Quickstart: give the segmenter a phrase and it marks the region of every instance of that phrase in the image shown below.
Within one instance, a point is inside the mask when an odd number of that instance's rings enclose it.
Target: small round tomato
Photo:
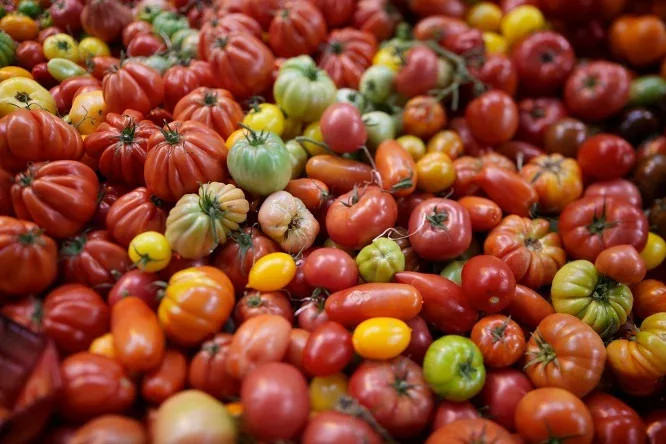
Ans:
[[[455,183],[456,175],[455,168],[451,159],[448,155],[441,152],[430,152],[421,157],[416,164],[416,169],[418,177],[417,185],[419,189],[428,192],[436,193],[448,189]]]
[[[269,131],[281,136],[284,130],[285,121],[284,114],[277,105],[266,103],[262,103],[252,107],[243,119],[243,123],[255,131]]]
[[[367,143],[368,134],[360,112],[355,106],[349,103],[336,103],[326,108],[319,121],[320,129],[325,143],[329,146],[331,150],[339,154],[356,152]]]
[[[511,140],[516,133],[519,125],[519,115],[517,105],[507,93],[497,90],[491,90],[474,99],[467,107],[465,113],[465,117],[472,135],[480,141],[492,145],[497,144]]]
[[[306,126],[303,132],[303,139],[299,139],[302,145],[311,156],[315,156],[321,154],[327,154],[328,152],[324,146],[324,139],[319,121],[310,123]]]
[[[499,312],[508,306],[513,298],[516,286],[516,280],[510,267],[502,260],[490,255],[480,255],[469,259],[463,267],[461,274],[463,291],[470,302],[476,309],[491,313]]]
[[[426,154],[426,144],[419,138],[415,136],[409,135],[404,135],[395,140],[397,143],[411,155],[412,159],[416,162]]]
[[[472,27],[484,31],[495,31],[499,30],[501,20],[503,14],[501,8],[497,5],[493,3],[484,1],[476,4],[468,10],[466,19],[468,24]]]
[[[428,142],[426,146],[426,152],[429,153],[438,152],[446,154],[451,159],[455,160],[464,154],[464,145],[462,140],[458,133],[452,130],[444,130],[436,133]]]
[[[471,332],[470,339],[479,347],[484,358],[484,364],[490,367],[507,367],[518,361],[522,356],[524,352],[526,344],[523,332],[519,325],[509,317],[502,315],[492,315],[483,318],[477,322]]]
[[[21,67],[30,70],[36,65],[47,61],[42,49],[42,45],[35,41],[30,40],[20,43],[16,49],[16,60]]]
[[[310,383],[309,390],[311,409],[316,412],[322,412],[334,409],[337,404],[340,397],[347,394],[348,384],[348,378],[342,373],[336,373],[328,376],[318,376],[313,378]]]
[[[626,175],[634,165],[636,157],[634,149],[625,139],[611,134],[599,134],[589,138],[583,142],[578,151],[577,160],[584,175],[595,180],[608,180],[620,178]]]
[[[630,98],[630,75],[627,69],[621,65],[605,61],[597,61],[578,65],[567,79],[564,90],[564,101],[568,109],[573,115],[589,121],[599,121],[611,116],[621,110]]]
[[[523,5],[515,8],[508,12],[502,19],[500,23],[500,28],[502,33],[507,40],[510,46],[532,33],[544,28],[546,24],[545,19],[542,13],[537,7],[529,5]]]
[[[406,323],[398,319],[392,318],[378,317],[364,321],[355,328],[352,338],[354,349],[357,354],[366,359],[371,359],[380,360],[391,359],[402,353],[410,343],[411,331]]]
[[[378,65],[385,66],[389,68],[393,71],[397,73],[401,66],[402,62],[400,56],[394,47],[389,45],[385,47],[378,50],[375,54],[372,61],[372,65]]]
[[[452,259],[460,255],[469,248],[472,238],[472,230],[470,217],[468,211],[457,202],[449,199],[439,198],[431,198],[424,201],[415,207],[411,213],[408,226],[411,244],[415,252],[421,257],[425,259],[438,261]]]
[[[563,104],[559,99],[551,98],[528,98],[521,101],[518,105],[520,114],[519,119],[519,127],[516,135],[516,139],[522,141],[541,147],[544,145],[545,133],[550,126],[561,119],[567,116],[567,111]]]
[[[594,264],[599,273],[625,285],[633,285],[643,280],[647,271],[645,263],[637,250],[632,245],[618,245],[603,250],[597,257]]]
[[[303,271],[306,282],[313,287],[321,287],[333,292],[346,289],[355,285],[358,283],[358,268],[355,261],[349,254],[342,250],[337,248],[321,248],[313,251],[307,258],[304,265]]]
[[[84,61],[93,57],[100,56],[109,56],[111,55],[109,47],[104,41],[96,37],[89,36],[84,38],[79,42],[78,47],[79,55],[80,59]]]
[[[14,66],[7,66],[0,69],[0,82],[10,78],[17,77],[22,77],[30,79],[34,79],[31,73],[25,69],[20,67]]]
[[[582,122],[576,119],[565,117],[552,124],[545,130],[543,146],[545,151],[550,154],[558,153],[566,157],[570,157],[575,158],[577,154],[579,146],[585,141],[589,134],[587,126]]]
[[[318,326],[311,333],[303,351],[303,366],[307,373],[316,376],[328,376],[342,371],[349,363],[353,356],[353,352],[352,335],[339,322],[327,321]]]
[[[647,243],[640,253],[643,260],[648,271],[655,269],[661,265],[666,258],[666,242],[662,237],[657,234],[650,232],[648,235]]]
[[[45,57],[49,60],[56,58],[61,58],[76,62],[79,62],[79,54],[78,45],[74,38],[67,34],[61,33],[47,37],[43,43],[43,50]]]
[[[494,32],[484,32],[482,36],[486,51],[487,55],[494,55],[498,54],[503,55],[507,53],[508,47],[508,43],[506,39],[501,35]]]
[[[133,238],[128,247],[128,254],[133,263],[140,269],[147,272],[157,272],[167,267],[172,257],[172,252],[166,237],[158,232],[149,231],[140,234]]]
[[[436,98],[429,96],[417,96],[410,99],[406,104],[403,110],[402,118],[403,130],[406,134],[414,135],[423,139],[427,139],[431,137],[446,125],[446,113],[444,108]]]
[[[287,253],[280,252],[278,253],[271,253],[264,256],[255,262],[250,270],[247,287],[260,291],[267,292],[280,290],[286,286],[294,277],[296,273],[296,264],[293,258]]]

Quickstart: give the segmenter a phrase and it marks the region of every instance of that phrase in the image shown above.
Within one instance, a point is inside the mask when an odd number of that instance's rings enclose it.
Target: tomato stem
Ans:
[[[84,233],[69,240],[64,243],[60,253],[64,256],[71,257],[80,255],[84,248],[87,241],[87,233]]]
[[[20,233],[17,237],[18,242],[23,245],[26,246],[38,244],[42,244],[43,242],[40,236],[43,234],[44,230],[40,228],[35,228],[37,229],[32,229],[23,233]]]
[[[444,223],[448,221],[449,217],[446,210],[439,212],[436,206],[433,210],[432,214],[426,216],[426,220],[435,228],[440,228],[445,230],[447,229]]]

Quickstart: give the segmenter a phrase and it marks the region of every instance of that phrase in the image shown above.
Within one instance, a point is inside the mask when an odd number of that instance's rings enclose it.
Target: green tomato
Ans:
[[[37,20],[40,29],[45,29],[49,27],[54,26],[52,18],[49,10],[46,10]],[[79,41],[88,36],[83,33],[82,34],[78,39]]]
[[[436,394],[449,401],[461,402],[469,399],[479,393],[485,384],[486,372],[481,351],[470,339],[456,335],[449,335],[440,338],[433,342],[426,352],[423,364],[423,372],[425,380],[430,387]]]
[[[172,45],[180,54],[184,58],[197,58],[198,45],[199,41],[199,30],[188,28],[176,31],[171,38]]]
[[[556,312],[574,315],[590,326],[603,338],[607,338],[617,331],[619,327],[625,323],[633,305],[633,296],[628,286],[620,284],[605,276],[599,275],[593,263],[585,260],[576,260],[565,265],[559,270],[554,277],[551,288],[551,296],[552,304]]]
[[[186,17],[177,13],[169,11],[163,11],[155,16],[152,22],[154,33],[159,35],[163,34],[170,38],[175,33],[180,30],[189,28],[189,24]]]
[[[17,10],[18,13],[32,18],[34,19],[41,14],[42,10],[38,2],[31,0],[22,0],[19,4]]]
[[[142,56],[136,57],[131,58],[131,60],[136,61],[152,68],[160,72],[162,76],[169,68],[175,64],[175,62],[165,57],[160,55],[155,54],[147,57]]]
[[[161,7],[156,5],[146,5],[139,10],[137,17],[139,20],[148,22],[152,23],[155,18],[162,12],[163,12]]]
[[[460,286],[462,280],[461,275],[462,269],[467,260],[454,260],[446,265],[446,267],[440,272],[440,276],[444,277],[450,280]]]
[[[13,62],[15,55],[17,44],[6,32],[0,31],[0,68],[2,67],[9,66]]]
[[[365,97],[359,91],[348,88],[343,88],[338,90],[336,94],[336,98],[337,102],[344,103],[349,103],[353,105],[362,113],[366,110],[367,104]]]
[[[396,135],[396,127],[395,122],[392,116],[382,111],[373,111],[363,115],[363,119],[368,135],[368,145],[371,149],[375,149],[380,143],[386,140],[395,139]]]
[[[259,196],[267,196],[277,191],[283,190],[291,179],[292,171],[292,163],[290,154],[283,141],[277,134],[270,132],[256,132],[250,130],[247,136],[240,139],[232,146],[227,159],[227,165],[231,176],[242,189]]]
[[[308,158],[308,154],[301,144],[295,140],[291,140],[284,144],[290,156],[292,170],[291,171],[291,179],[295,179],[301,176],[305,168]]]
[[[651,106],[663,102],[666,98],[666,80],[657,75],[650,75],[639,77],[633,80],[630,86],[630,105]]]
[[[383,65],[373,65],[366,70],[361,77],[359,87],[359,91],[369,100],[374,103],[383,103],[388,100],[395,90],[393,84],[395,76],[395,72],[389,68]]]
[[[443,89],[451,85],[453,81],[455,71],[453,67],[450,62],[444,59],[440,58],[438,64],[438,68],[437,89]]]
[[[61,82],[68,78],[76,76],[81,76],[87,74],[84,68],[72,61],[64,58],[53,58],[47,62],[47,70],[52,77],[59,82]]]
[[[379,238],[374,240],[371,244],[364,247],[356,257],[356,263],[359,269],[359,272],[364,281],[371,283],[386,283],[390,282],[396,272],[404,271],[405,267],[405,257],[401,250],[400,246],[393,240],[386,238]]]
[[[325,109],[336,101],[336,86],[325,71],[317,67],[311,56],[303,55],[286,60],[281,67],[274,86],[274,96],[277,103],[289,116],[307,122],[313,122],[319,120]]]

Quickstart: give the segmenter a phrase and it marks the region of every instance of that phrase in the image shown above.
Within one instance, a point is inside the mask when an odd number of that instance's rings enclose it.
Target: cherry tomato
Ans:
[[[469,259],[463,267],[461,275],[462,279],[462,288],[465,295],[476,309],[489,313],[496,313],[507,307],[511,302],[514,296],[516,285],[514,274],[505,262],[493,256],[481,255]]]
[[[280,136],[284,130],[284,115],[278,106],[267,103],[262,103],[250,109],[243,119],[243,123],[255,131],[270,131]]]
[[[353,347],[357,354],[366,359],[371,359],[380,360],[391,359],[399,355],[406,349],[410,342],[410,329],[406,323],[400,320],[392,318],[377,317],[364,321],[355,328],[352,338]]]
[[[172,255],[171,249],[167,240],[162,234],[152,231],[148,231],[135,236],[130,243],[128,249],[129,257],[136,266],[143,271],[150,272],[155,272],[164,269],[170,262]]]
[[[257,290],[267,292],[280,290],[286,286],[294,277],[296,273],[296,264],[291,256],[285,253],[280,252],[278,253],[270,253],[262,257],[256,261],[250,270],[247,287]]]
[[[409,135],[405,135],[400,137],[396,140],[404,150],[405,150],[411,155],[412,159],[416,162],[426,153],[426,145],[419,137]]]
[[[438,152],[431,152],[422,156],[416,164],[415,172],[418,179],[417,187],[426,192],[437,193],[445,190],[449,188],[455,183],[456,177],[456,171],[450,157],[446,154]]]
[[[320,325],[312,331],[303,351],[303,366],[307,373],[317,376],[328,376],[340,372],[348,365],[352,358],[353,354],[352,336],[340,323],[329,321]]]
[[[444,127],[447,121],[445,108],[434,98],[430,96],[417,96],[410,99],[406,104],[404,108],[402,117],[403,131],[407,134],[413,135],[423,139],[428,139]]]
[[[498,31],[500,23],[503,14],[501,8],[495,4],[490,2],[481,2],[473,6],[467,13],[466,19],[468,24],[472,27],[485,31]]]
[[[648,271],[655,269],[661,265],[666,259],[666,242],[662,237],[657,234],[650,232],[645,246],[640,253],[640,255],[643,260]]]
[[[530,5],[524,5],[513,8],[505,14],[501,21],[500,26],[502,33],[509,43],[510,46],[521,40],[528,35],[545,27],[545,19],[542,13],[537,7]]]

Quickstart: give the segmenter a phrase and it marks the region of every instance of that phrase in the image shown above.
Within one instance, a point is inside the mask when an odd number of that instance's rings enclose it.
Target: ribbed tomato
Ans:
[[[107,105],[107,112],[120,113],[127,109],[134,109],[145,115],[162,103],[164,96],[164,81],[158,71],[142,63],[130,61],[123,64],[120,68],[116,66],[111,68],[111,72],[104,76],[102,87],[104,99]]]
[[[164,205],[163,201],[155,196],[146,187],[140,187],[118,198],[109,208],[106,220],[106,226],[112,237],[121,245],[126,247],[136,235],[148,231],[164,233],[166,227],[167,209]]]
[[[274,54],[279,57],[289,58],[304,54],[310,54],[316,51],[321,43],[326,39],[327,29],[326,23],[323,15],[319,9],[307,0],[290,0],[282,4],[280,9],[275,12],[275,16],[269,27],[268,40]]]
[[[173,112],[176,105],[180,100],[191,92],[200,87],[209,87],[213,86],[213,77],[211,68],[209,63],[201,60],[193,60],[187,65],[177,64],[167,70],[163,76],[165,93],[164,100],[164,105],[167,111]]]
[[[377,41],[373,34],[351,28],[346,28],[332,31],[324,49],[318,60],[318,66],[327,72],[338,88],[358,88],[361,76],[372,63],[372,59],[377,49]]]
[[[244,112],[228,90],[200,87],[195,89],[180,99],[173,110],[175,120],[192,120],[200,122],[213,129],[226,140],[237,128],[238,122],[242,121],[244,116]]]

